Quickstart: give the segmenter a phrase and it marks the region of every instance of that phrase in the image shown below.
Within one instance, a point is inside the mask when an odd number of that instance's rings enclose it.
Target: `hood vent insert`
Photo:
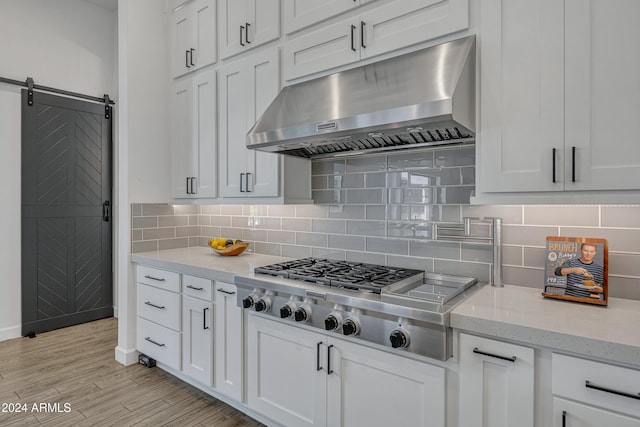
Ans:
[[[378,132],[373,132],[361,137],[345,137],[314,144],[299,143],[300,149],[284,145],[279,153],[300,157],[315,159],[327,157],[346,156],[356,154],[366,154],[378,151],[385,151],[459,143],[474,141],[474,136],[469,132],[460,131],[459,127],[454,127],[426,130],[420,127],[413,128],[402,134],[397,134],[388,136]]]
[[[471,36],[375,63],[285,87],[280,92],[247,134],[247,148],[314,159],[325,157],[364,154],[377,151],[396,150],[455,143],[474,142],[475,135],[475,37]]]

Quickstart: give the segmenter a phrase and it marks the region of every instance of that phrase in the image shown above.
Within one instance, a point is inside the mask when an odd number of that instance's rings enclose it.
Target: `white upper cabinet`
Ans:
[[[565,67],[565,98],[566,102],[565,125],[565,152],[568,157],[575,146],[575,167],[565,171],[565,190],[583,190],[640,189],[640,145],[637,140],[640,133],[640,50],[636,44],[640,39],[640,3],[636,0],[565,0]]]
[[[350,10],[367,1],[365,0],[329,0],[321,2],[316,2],[305,0],[283,0],[284,20],[284,30],[286,34],[289,34]]]
[[[276,39],[280,37],[280,0],[220,0],[219,4],[220,50],[220,57],[226,58]]]
[[[228,64],[220,68],[220,100],[219,134],[220,162],[220,194],[224,197],[269,197],[278,196],[279,188],[279,155],[246,149],[246,133],[256,120],[276,96],[279,90],[279,57],[277,47]]]
[[[214,69],[207,69],[188,77],[174,82],[172,88],[172,183],[172,197],[177,198],[210,198],[217,196],[217,157],[216,140],[217,136],[216,121],[216,74]]]
[[[194,0],[187,3],[171,15],[170,43],[172,67],[172,74],[174,78],[199,69],[217,61],[216,13],[215,0]]]
[[[632,0],[562,0],[483,0],[480,5],[479,43],[480,106],[477,150],[478,170],[478,189],[481,193],[520,192],[550,192],[580,190],[619,190],[640,189],[640,145],[634,142],[640,131],[640,87],[637,76],[640,65],[640,50],[631,47],[623,41],[640,40],[640,28],[635,24],[640,18],[640,3]]]
[[[466,29],[469,25],[469,0],[422,1],[414,0],[395,0],[381,5],[352,18],[325,26],[313,32],[288,40],[284,45],[284,80],[290,80],[303,76],[327,70],[366,58],[371,57]]]

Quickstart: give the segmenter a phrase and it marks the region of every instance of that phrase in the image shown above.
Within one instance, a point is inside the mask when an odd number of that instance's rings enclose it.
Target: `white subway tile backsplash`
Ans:
[[[404,239],[392,239],[371,237],[367,237],[365,245],[367,252],[401,255],[408,255],[409,251],[409,242]]]
[[[333,248],[350,250],[354,250],[365,251],[365,237],[357,236],[342,235],[338,235],[330,234],[328,237],[328,247]]]
[[[363,156],[359,156],[348,158],[346,160],[346,171],[350,173],[357,172],[382,171],[387,170],[387,157],[384,155],[365,155]]]
[[[365,221],[347,220],[346,224],[347,226],[347,234],[359,235],[378,236],[385,236],[385,225],[386,225],[384,221]]]
[[[505,283],[538,288],[542,291],[544,273],[545,241],[547,236],[600,237],[609,240],[609,293],[611,297],[640,299],[640,206],[549,206],[513,205],[469,206],[469,199],[475,190],[475,151],[471,146],[451,146],[337,159],[312,161],[312,190],[316,205],[176,205],[135,203],[131,205],[131,250],[135,253],[175,247],[206,246],[210,237],[240,238],[251,243],[250,251],[294,258],[316,256],[368,263],[382,264],[489,279],[492,259],[490,247],[458,242],[431,241],[433,222],[458,223],[465,217],[503,217],[503,279]],[[487,226],[474,225],[473,235],[488,235],[490,230]]]
[[[345,191],[345,202],[349,204],[378,204],[386,202],[386,189],[350,189]]]
[[[524,223],[532,225],[551,225],[568,226],[591,227],[599,227],[599,206],[524,206]]]
[[[338,234],[344,234],[346,230],[346,224],[344,220],[334,219],[312,219],[312,231],[315,232],[327,233]]]
[[[603,227],[618,228],[616,227],[625,228],[640,228],[640,205],[636,206],[601,206],[601,226]]]
[[[328,237],[326,234],[318,233],[314,233],[296,232],[296,244],[299,245],[317,247],[321,247],[326,248],[328,243]]]
[[[428,149],[426,150],[412,150],[411,152],[393,153],[388,155],[388,169],[391,170],[417,168],[433,167],[434,163],[433,158],[434,149]]]
[[[311,231],[312,220],[309,218],[282,218],[282,229],[292,231]]]
[[[351,262],[355,262],[375,264],[387,265],[386,259],[386,255],[382,254],[377,254],[373,253],[352,251],[346,251],[346,260]]]

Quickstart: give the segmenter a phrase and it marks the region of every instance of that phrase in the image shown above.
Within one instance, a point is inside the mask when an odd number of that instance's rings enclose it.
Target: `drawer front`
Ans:
[[[138,283],[137,286],[137,315],[148,320],[178,331],[180,330],[180,295],[175,293]]]
[[[177,332],[148,321],[139,317],[137,319],[137,350],[174,369],[180,370],[181,366],[180,362],[181,346],[180,334]]]
[[[213,281],[209,279],[206,279],[194,276],[183,274],[182,281],[182,289],[183,295],[185,295],[208,301],[213,301],[213,294],[212,290],[213,286]]]
[[[630,417],[606,410],[564,399],[557,397],[553,397],[553,426],[560,427],[571,427],[575,426],[584,427],[640,427],[640,419]]]
[[[552,357],[552,390],[554,395],[568,398],[636,417],[640,417],[640,371],[608,364],[554,353]]]
[[[180,282],[178,273],[141,265],[137,265],[136,272],[137,282],[142,283],[175,292],[180,292]]]

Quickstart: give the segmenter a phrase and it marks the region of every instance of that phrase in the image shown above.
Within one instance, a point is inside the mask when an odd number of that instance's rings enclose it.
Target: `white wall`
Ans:
[[[79,0],[0,0],[0,77],[23,81],[32,76],[37,84],[100,97],[106,93],[115,98],[116,91],[114,75],[116,70],[115,55],[116,13]],[[0,140],[3,152],[0,158],[0,244],[0,271],[3,277],[0,304],[0,340],[20,336],[21,322],[20,194],[21,120],[20,87],[0,83]]]

